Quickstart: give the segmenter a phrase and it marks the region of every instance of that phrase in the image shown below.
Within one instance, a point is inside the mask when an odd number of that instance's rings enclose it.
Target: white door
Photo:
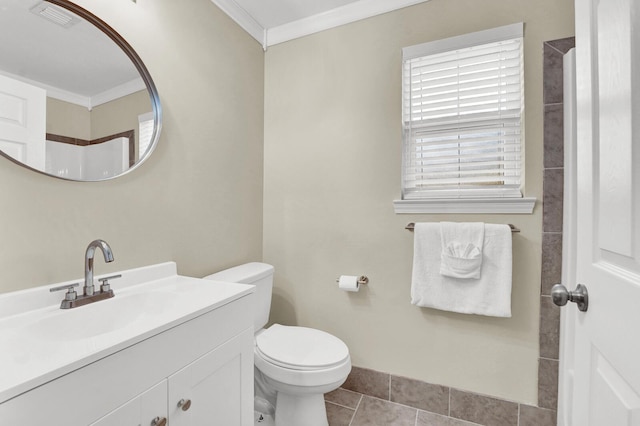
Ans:
[[[563,323],[562,346],[571,350],[562,352],[561,359],[560,409],[559,424],[577,426],[640,426],[640,71],[640,3],[636,0],[576,0],[577,122],[577,154],[576,231],[576,259],[575,282],[563,283],[572,291],[579,282],[588,288],[589,305],[587,312],[578,312],[575,304],[564,307],[570,314],[563,313],[563,320],[573,321],[568,327]]]
[[[0,150],[22,163],[38,170],[44,171],[45,167],[46,103],[46,90],[0,75]]]

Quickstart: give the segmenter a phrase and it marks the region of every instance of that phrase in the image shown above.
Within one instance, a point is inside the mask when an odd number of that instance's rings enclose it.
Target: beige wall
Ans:
[[[153,111],[149,95],[145,89],[97,106],[90,110],[83,106],[47,97],[47,133],[87,140],[92,140],[134,129],[136,145],[139,137],[139,115]]]
[[[75,0],[102,18],[127,39],[146,64],[158,88],[163,109],[164,125],[158,147],[149,160],[138,169],[116,180],[99,183],[82,183],[62,181],[24,169],[0,157],[0,187],[3,197],[0,225],[0,293],[82,277],[84,249],[92,239],[102,238],[110,242],[116,261],[106,266],[101,259],[96,261],[96,274],[172,260],[177,261],[179,273],[199,276],[245,261],[260,259],[262,255],[263,76],[264,55],[260,46],[208,0],[191,0],[188,5],[170,0],[138,0],[137,4],[127,0]]]
[[[259,45],[207,0],[191,0],[188,7],[170,0],[76,0],[108,22],[129,41],[148,67],[161,95],[165,123],[158,148],[141,168],[117,180],[99,183],[66,182],[31,172],[0,157],[0,184],[4,198],[0,228],[0,293],[80,277],[85,246],[94,238],[105,238],[113,247],[116,260],[111,266],[96,262],[97,274],[169,260],[177,261],[180,273],[198,276],[241,262],[263,258],[277,269],[272,321],[318,327],[343,338],[351,349],[353,364],[536,405],[541,217],[539,204],[533,215],[394,215],[391,201],[399,197],[400,165],[400,73],[401,47],[520,21],[525,21],[526,99],[526,196],[542,197],[542,41],[573,35],[572,0],[436,0],[271,47],[265,57]],[[408,221],[438,221],[444,219],[512,223],[523,229],[514,239],[513,319],[484,318],[418,308],[408,304],[413,235],[403,229]],[[356,295],[337,291],[335,279],[339,274],[367,274],[371,285]],[[263,212],[263,119],[264,123],[264,217]]]
[[[87,140],[91,140],[91,113],[86,107],[52,98],[47,98],[46,103],[47,118],[46,119],[46,132],[52,134],[65,136]]]
[[[264,260],[277,268],[271,321],[319,327],[340,337],[349,345],[354,365],[536,405],[541,236],[541,210],[539,201],[533,215],[394,215],[392,201],[400,197],[401,115],[401,47],[518,22],[525,22],[526,169],[525,196],[542,197],[542,41],[573,35],[573,0],[543,0],[535,2],[523,0],[434,0],[269,48],[265,57],[265,143]],[[513,318],[504,319],[449,313],[410,305],[410,282],[413,247],[412,234],[403,229],[407,222],[443,220],[513,223],[523,231],[514,236]],[[334,279],[342,274],[366,274],[371,279],[370,285],[358,293],[339,292]]]
[[[138,146],[139,136],[139,121],[138,116],[145,113],[151,112],[152,108],[148,92],[144,91],[140,91],[95,107],[91,110],[91,139],[98,139],[107,136],[125,131],[134,130],[135,135],[136,147]]]

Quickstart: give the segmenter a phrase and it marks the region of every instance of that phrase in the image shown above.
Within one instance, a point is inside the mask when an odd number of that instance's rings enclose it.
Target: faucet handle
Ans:
[[[67,290],[67,293],[65,295],[65,300],[76,300],[77,296],[77,294],[74,288],[79,286],[79,283],[73,283],[75,284],[64,285],[56,287],[50,288],[50,292],[60,291],[63,290]]]
[[[56,287],[50,288],[50,292],[58,291],[63,290],[67,290],[67,293],[65,293],[65,297],[62,301],[60,307],[62,309],[68,309],[72,307],[77,299],[77,294],[74,288],[79,286],[79,283],[73,283],[75,284],[64,285]]]
[[[118,275],[114,275],[98,279],[98,280],[101,284],[100,289],[101,292],[108,292],[112,289],[110,289],[110,284],[107,280],[119,278],[123,275],[119,274],[116,274]]]

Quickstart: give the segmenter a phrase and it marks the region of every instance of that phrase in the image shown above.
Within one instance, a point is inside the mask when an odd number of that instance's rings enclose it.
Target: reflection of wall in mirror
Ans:
[[[91,113],[86,107],[49,97],[47,99],[47,114],[46,133],[54,134],[79,139],[91,140]]]
[[[129,130],[135,130],[135,140],[139,141],[138,128],[138,116],[152,110],[149,95],[145,89],[109,102],[96,106],[90,111],[85,107],[52,98],[47,98],[47,133],[88,140],[100,139],[106,136]]]
[[[138,116],[152,110],[149,94],[145,89],[109,102],[96,106],[92,109],[91,128],[91,140],[97,139],[124,131],[134,129],[135,131],[135,140],[137,145],[139,140],[139,136],[138,132],[139,128]]]
[[[122,139],[112,142],[100,143],[105,147],[80,146],[63,143],[58,139],[54,142],[47,141],[45,146],[45,133],[86,141],[86,146],[91,141],[100,142],[99,139],[114,135],[120,136],[124,131],[133,131],[136,144],[139,139],[139,116],[152,110],[148,93],[145,89],[97,106],[90,110],[83,106],[48,97],[45,104],[45,91],[32,85],[4,76],[0,76],[0,91],[4,96],[0,98],[0,150],[18,160],[35,168],[57,176],[73,179],[102,179],[116,175],[129,168],[129,159],[133,165],[137,160],[137,148],[129,146],[129,140],[122,146]],[[41,117],[38,121],[33,117],[36,113]],[[104,160],[96,160],[97,156],[105,156]],[[92,165],[97,166],[96,170],[90,170]],[[122,165],[123,155],[127,156]],[[86,173],[97,174],[91,177]]]

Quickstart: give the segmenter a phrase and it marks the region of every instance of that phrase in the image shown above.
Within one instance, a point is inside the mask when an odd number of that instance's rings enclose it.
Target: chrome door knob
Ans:
[[[583,312],[586,312],[588,308],[588,292],[586,287],[579,283],[574,291],[568,291],[564,285],[560,284],[555,284],[551,290],[551,296],[554,303],[558,306],[562,306],[566,305],[568,301],[574,302],[578,305],[578,309]]]

